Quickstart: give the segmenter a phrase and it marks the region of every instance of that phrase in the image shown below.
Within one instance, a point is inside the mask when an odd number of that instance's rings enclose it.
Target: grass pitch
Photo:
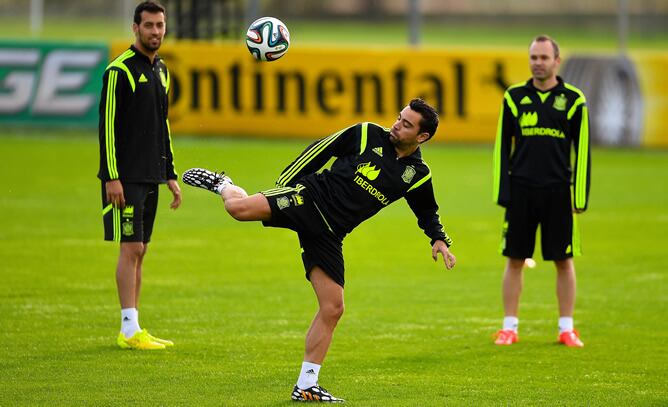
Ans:
[[[420,46],[447,48],[488,48],[493,47],[526,49],[531,39],[542,33],[548,33],[558,40],[564,50],[580,52],[597,51],[616,53],[618,49],[617,26],[582,26],[576,27],[562,26],[549,21],[534,22],[528,19],[521,23],[510,23],[500,18],[495,24],[475,23],[468,21],[425,21],[421,28],[420,37]],[[409,43],[408,22],[404,20],[346,21],[329,20],[321,21],[283,19],[290,29],[293,47],[303,44],[329,46],[343,45],[360,47],[403,46]],[[46,16],[42,32],[31,34],[28,16],[19,17],[0,16],[0,39],[23,41],[27,39],[107,43],[111,40],[133,40],[130,18],[121,19],[113,14],[105,18],[93,17],[56,17]],[[631,20],[627,44],[630,51],[639,50],[665,50],[668,45],[668,34],[666,30],[654,32],[642,27],[642,22]],[[236,38],[222,40],[243,42],[246,27],[242,25],[241,29]]]
[[[502,311],[500,290],[503,260],[497,253],[503,211],[491,203],[491,147],[430,144],[423,153],[431,166],[442,218],[455,243],[452,249],[459,259],[452,272],[430,259],[430,248],[407,205],[399,201],[359,227],[344,243],[347,272],[346,310],[321,373],[321,383],[351,406],[536,405],[667,405],[667,365],[666,231],[668,227],[668,151],[594,149],[591,209],[580,218],[585,256],[576,261],[579,281],[576,321],[587,347],[573,350],[556,345],[557,315],[554,267],[538,259],[538,267],[527,272],[521,307],[521,343],[505,349],[492,345],[491,335],[501,325]],[[119,320],[114,274],[118,246],[102,241],[100,186],[96,177],[98,150],[95,133],[5,134],[0,139],[0,250],[2,277],[0,290],[0,405],[292,405],[288,399],[302,360],[304,336],[316,308],[315,298],[303,275],[295,233],[232,220],[212,194],[184,186],[184,205],[176,212],[168,210],[169,192],[163,187],[156,228],[145,264],[140,316],[142,326],[177,343],[174,349],[156,352],[122,351],[114,346]],[[177,138],[174,144],[178,170],[201,166],[224,170],[251,193],[271,186],[281,169],[307,144],[303,141],[224,140]]]

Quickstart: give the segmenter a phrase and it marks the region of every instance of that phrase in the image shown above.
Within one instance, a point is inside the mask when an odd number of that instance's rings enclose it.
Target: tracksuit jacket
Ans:
[[[586,210],[588,203],[590,184],[591,160],[588,115],[588,111],[585,97],[580,90],[557,77],[558,83],[555,87],[547,91],[541,91],[534,87],[532,80],[511,86],[505,92],[498,125],[494,153],[494,174],[493,197],[494,202],[502,206],[507,206],[511,198],[511,180],[529,187],[540,188],[558,184],[573,184],[573,204],[575,209]],[[575,152],[574,166],[571,166],[571,144]]]
[[[103,78],[103,86],[99,108],[100,113],[99,130],[100,163],[98,177],[103,181],[118,179],[123,182],[140,183],[163,183],[169,179],[177,179],[174,165],[171,139],[168,118],[168,95],[170,80],[168,70],[160,57],[156,56],[152,65],[149,58],[132,46],[108,65]]]
[[[438,216],[438,206],[435,200],[430,169],[422,159],[419,147],[411,156],[399,158],[389,138],[390,130],[373,123],[366,122],[352,126],[313,143],[282,172],[276,183],[278,187],[303,185],[313,198],[325,221],[335,234],[342,238],[359,224],[396,200],[404,197],[417,218],[418,225],[431,240],[431,245],[436,240],[443,240],[449,247],[453,242],[445,232]],[[329,168],[317,173],[333,156],[337,158]]]

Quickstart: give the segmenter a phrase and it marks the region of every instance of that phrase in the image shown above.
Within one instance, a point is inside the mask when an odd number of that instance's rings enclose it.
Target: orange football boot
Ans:
[[[559,334],[559,342],[569,347],[584,347],[584,343],[580,340],[579,336],[579,332],[574,329],[571,331],[565,331]]]
[[[519,341],[519,337],[517,332],[513,330],[509,329],[501,330],[496,332],[495,337],[496,337],[495,344],[498,345],[510,345],[515,343]]]

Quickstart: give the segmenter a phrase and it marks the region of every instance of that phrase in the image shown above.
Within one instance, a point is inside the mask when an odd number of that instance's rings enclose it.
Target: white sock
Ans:
[[[216,187],[216,190],[219,195],[222,195],[222,193],[226,187],[232,184],[233,184],[229,178],[225,178],[225,179],[221,184]]]
[[[571,317],[560,317],[558,321],[559,331],[561,333],[565,331],[571,331],[574,329],[574,325],[573,318]]]
[[[297,385],[300,389],[304,390],[317,385],[319,372],[321,365],[316,364],[304,361],[302,364],[301,372],[298,380]]]
[[[222,183],[216,187],[216,190],[219,195],[222,195],[223,190],[227,187],[228,184],[224,182]]]
[[[121,310],[121,331],[126,338],[130,338],[137,332],[141,330],[138,321],[138,310],[135,308],[125,308]]]
[[[519,321],[517,317],[513,316],[505,316],[503,322],[503,330],[511,330],[515,332],[518,332],[518,327]]]

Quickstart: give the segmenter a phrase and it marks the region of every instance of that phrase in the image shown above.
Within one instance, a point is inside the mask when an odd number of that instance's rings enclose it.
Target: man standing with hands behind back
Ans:
[[[509,87],[505,93],[494,147],[494,179],[493,198],[496,203],[506,208],[502,253],[507,259],[503,283],[503,298],[505,315],[503,328],[497,332],[496,345],[510,345],[518,341],[518,310],[523,281],[522,268],[526,259],[533,255],[537,226],[541,226],[541,246],[544,259],[554,261],[557,272],[557,294],[559,305],[559,342],[571,347],[584,347],[573,325],[573,315],[576,291],[576,282],[573,256],[580,255],[580,240],[575,216],[587,208],[590,183],[590,145],[587,107],[585,97],[579,89],[565,82],[557,74],[560,61],[558,44],[547,35],[535,37],[529,48],[529,60],[532,76],[528,81]],[[571,166],[571,144],[575,151],[575,160]]]
[[[166,183],[173,196],[170,208],[177,209],[181,202],[181,194],[174,167],[172,144],[167,116],[170,79],[166,66],[157,54],[163,40],[166,28],[164,7],[155,1],[145,1],[136,6],[132,28],[136,39],[133,45],[109,64],[104,75],[100,106],[99,134],[100,154],[100,165],[98,176],[102,184],[103,215],[105,240],[120,242],[120,251],[116,272],[116,278],[121,310],[121,331],[117,338],[117,345],[124,349],[164,349],[168,346],[173,346],[173,342],[155,337],[139,327],[138,310],[143,261],[151,235],[157,209],[159,184]]]

